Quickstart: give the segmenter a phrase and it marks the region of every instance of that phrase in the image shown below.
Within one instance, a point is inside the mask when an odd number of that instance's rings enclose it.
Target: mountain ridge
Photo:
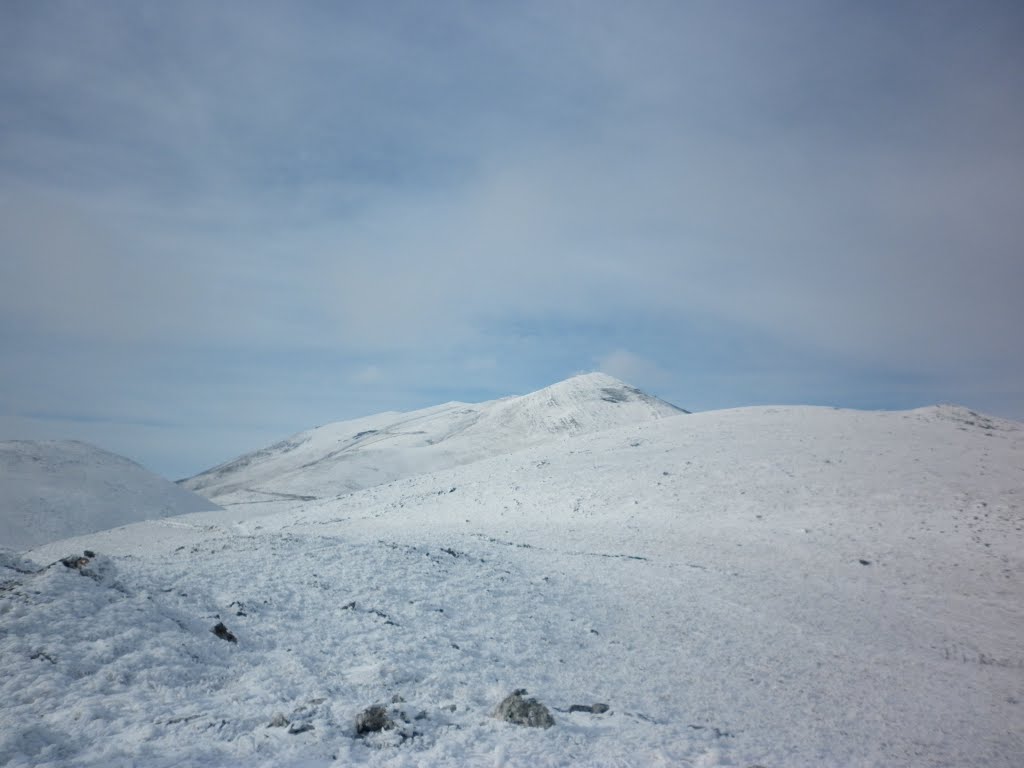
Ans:
[[[295,497],[308,500],[321,495],[326,487],[333,493],[345,493],[427,471],[465,464],[486,457],[511,452],[549,440],[689,413],[604,373],[580,374],[533,392],[474,404],[455,401],[410,412],[387,412],[348,421],[335,422],[299,433],[178,482],[184,487],[228,504]]]

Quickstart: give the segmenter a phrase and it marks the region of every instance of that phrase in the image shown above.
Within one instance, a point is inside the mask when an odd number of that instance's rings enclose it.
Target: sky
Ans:
[[[1009,418],[1024,419],[1024,14],[1020,2],[659,1],[425,2],[72,2],[9,0],[0,5],[0,439],[83,439],[131,457],[169,478],[184,477],[305,428],[373,413],[526,393],[583,371],[602,370],[692,411],[771,403],[898,409],[951,401]]]

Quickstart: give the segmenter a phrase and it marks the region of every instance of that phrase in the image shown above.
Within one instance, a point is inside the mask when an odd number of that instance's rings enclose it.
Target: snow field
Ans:
[[[448,765],[1015,766],[1024,752],[1024,551],[1021,547],[1024,442],[1019,427],[946,407],[901,414],[859,413],[813,408],[761,408],[686,416],[550,441],[518,452],[344,494],[266,504],[139,524],[41,548],[31,554],[42,563],[87,547],[110,556],[100,582],[57,565],[36,576],[11,572],[0,595],[0,639],[5,669],[0,758],[14,765],[129,765],[134,756],[153,765]],[[551,707],[557,726],[537,731],[494,721],[489,715],[500,699],[520,687]],[[393,732],[354,738],[354,715],[375,702],[405,711],[407,739]],[[605,715],[565,712],[571,704],[608,703]],[[237,646],[216,638],[209,630],[219,620],[238,636]],[[278,712],[305,732],[265,727]]]

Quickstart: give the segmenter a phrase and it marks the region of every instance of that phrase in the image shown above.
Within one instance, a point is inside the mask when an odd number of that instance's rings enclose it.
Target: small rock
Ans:
[[[871,564],[872,563],[868,560],[864,559],[859,559],[859,563],[862,565],[867,566]]]
[[[355,723],[356,731],[357,735],[362,735],[368,733],[394,729],[397,726],[388,714],[386,708],[380,705],[373,705],[357,715]]]
[[[289,720],[281,713],[276,713],[267,726],[267,728],[274,728],[285,727],[289,725]]]
[[[296,723],[291,725],[288,730],[288,734],[295,735],[314,730],[314,726],[306,721],[302,723]]]
[[[93,558],[96,556],[94,551],[90,550],[84,550],[83,554],[87,558]]]
[[[517,689],[514,693],[504,699],[495,710],[494,717],[507,722],[530,727],[540,727],[547,728],[553,726],[555,723],[547,707],[534,698],[524,699],[525,689]]]
[[[218,637],[231,643],[237,643],[237,639],[235,635],[229,631],[223,622],[219,622],[210,631]]]
[[[575,704],[570,706],[569,712],[583,712],[595,714],[603,714],[609,710],[609,705],[602,703],[594,703],[596,704],[589,705]]]
[[[76,556],[70,556],[68,557],[62,558],[60,562],[67,567],[73,569],[80,570],[90,562],[91,558],[87,556],[82,557]]]

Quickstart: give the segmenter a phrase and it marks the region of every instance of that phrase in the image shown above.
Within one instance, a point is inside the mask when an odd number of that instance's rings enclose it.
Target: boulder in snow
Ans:
[[[210,631],[218,637],[231,643],[237,643],[237,639],[235,635],[231,633],[223,622],[219,622]]]
[[[368,733],[394,729],[396,725],[395,721],[390,717],[384,706],[380,705],[372,705],[357,715],[355,725],[357,735],[363,735]]]
[[[547,707],[534,698],[523,698],[527,692],[523,689],[519,689],[504,699],[498,706],[494,714],[497,719],[520,725],[547,728],[553,726],[555,722]]]

